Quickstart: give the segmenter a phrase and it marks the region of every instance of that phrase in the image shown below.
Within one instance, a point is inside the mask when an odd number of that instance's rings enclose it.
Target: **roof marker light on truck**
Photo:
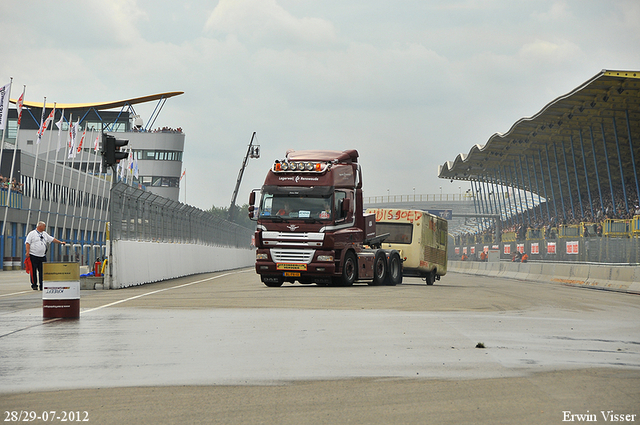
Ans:
[[[272,171],[277,172],[290,172],[294,171],[309,172],[315,172],[320,173],[325,171],[331,165],[327,163],[317,162],[292,162],[280,161],[276,160],[272,168]]]

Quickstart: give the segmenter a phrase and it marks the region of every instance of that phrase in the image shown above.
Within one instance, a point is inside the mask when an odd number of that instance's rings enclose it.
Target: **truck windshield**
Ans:
[[[265,193],[260,208],[260,218],[303,219],[310,219],[324,221],[331,221],[333,217],[332,200],[332,196],[293,196]]]

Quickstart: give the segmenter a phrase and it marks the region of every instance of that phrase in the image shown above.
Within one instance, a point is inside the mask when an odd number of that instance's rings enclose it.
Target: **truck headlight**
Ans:
[[[256,256],[256,260],[268,260],[268,254],[264,253],[257,253]]]
[[[332,255],[319,255],[317,258],[318,261],[326,261],[330,262],[335,260],[334,259]]]

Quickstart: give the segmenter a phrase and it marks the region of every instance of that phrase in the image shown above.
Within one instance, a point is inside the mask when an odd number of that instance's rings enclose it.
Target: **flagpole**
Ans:
[[[16,152],[18,149],[18,137],[20,134],[20,126],[18,126],[18,131],[16,134],[16,142],[13,146],[13,157],[11,160],[11,170],[9,173],[9,187],[7,190],[7,206],[4,212],[4,221],[5,225],[2,230],[2,236],[4,236],[4,228],[6,227],[7,219],[7,214],[9,211],[9,201],[11,198],[11,186],[13,178],[13,170],[15,169],[16,161]],[[24,90],[26,90],[26,86],[22,93],[24,96]],[[20,118],[17,119],[20,121]]]
[[[89,177],[88,168],[88,164],[89,160],[87,158],[87,162],[85,172],[85,180],[83,188],[83,193],[80,213],[79,215],[78,232],[79,235],[80,231],[82,222],[84,207],[84,201],[86,196],[89,206],[90,204],[90,194],[87,194],[86,190],[87,186],[87,181]],[[85,233],[83,242],[87,240],[86,229],[88,226],[88,218],[87,216],[85,226]],[[93,130],[91,130],[91,139],[93,135]],[[84,154],[84,147],[82,147],[82,151]],[[85,134],[86,132],[86,123],[85,125]],[[81,165],[79,170],[81,172]],[[84,249],[84,246],[81,247]],[[82,161],[81,164],[82,166]],[[85,244],[80,244],[83,245]]]
[[[71,183],[73,167],[73,159],[71,156],[72,151],[68,151],[70,153],[65,156],[69,163],[69,177],[67,189],[67,193],[65,209],[65,213],[63,223],[63,234],[66,230],[66,224],[68,215],[68,211],[69,205],[71,201]],[[68,140],[67,147],[71,149],[75,149],[75,144],[73,134],[73,125],[72,114],[70,114],[69,125]],[[71,243],[73,236],[70,230],[69,239],[69,243]],[[63,170],[63,177],[64,175],[64,168]],[[63,165],[66,164],[66,160]]]
[[[64,108],[61,112],[61,117],[60,121],[55,124],[59,125],[58,132],[58,139],[54,161],[53,178],[54,185],[53,188],[53,194],[52,198],[56,199],[57,207],[56,205],[56,210],[59,211],[60,196],[59,194],[56,198],[55,193],[56,193],[55,186],[56,177],[58,162],[58,158],[61,140],[61,135],[62,123],[64,119]],[[57,232],[57,228],[58,218],[56,214],[56,219],[54,228],[54,232]],[[51,211],[49,211],[47,217],[47,223],[50,219],[50,215]],[[60,179],[60,188],[62,188],[62,179]],[[62,240],[61,236],[59,239]]]
[[[97,145],[94,140],[94,159],[91,177],[92,175],[90,191],[88,210],[91,206],[91,199],[93,192],[94,184],[96,179],[95,166],[95,156],[97,151],[96,149]],[[94,228],[96,215],[97,197],[96,195],[96,202],[93,209],[93,217],[91,220],[91,239],[90,239],[92,247],[92,252],[95,245],[95,240],[93,236],[94,232]],[[85,231],[85,236],[89,231],[89,219],[87,215]],[[92,139],[94,132],[92,128]],[[89,215],[89,212],[86,214]],[[88,167],[87,170],[88,173]]]
[[[6,117],[4,128],[0,129],[2,130],[2,138],[0,150],[0,176],[1,174],[1,170],[2,158],[4,149],[5,141],[5,137],[8,125],[8,107],[7,110],[2,112],[4,113],[2,114],[7,114]],[[7,95],[10,100],[11,91],[12,87],[13,77],[10,77],[9,90],[8,94]],[[16,137],[16,141],[17,143],[17,139]]]
[[[83,200],[80,194],[79,187],[80,189],[81,168],[84,155],[84,149],[80,143],[76,153],[80,153],[80,159],[76,189],[75,203],[76,205],[79,199],[81,203],[81,208],[83,204]],[[72,233],[73,232],[75,221],[76,214],[74,213],[72,216],[72,221],[70,229]],[[76,241],[80,235],[78,234],[76,237]],[[84,141],[81,137],[81,143]],[[78,127],[79,125],[79,118],[78,120]],[[75,167],[72,168],[75,170]],[[78,219],[81,221],[81,218]],[[86,132],[86,126],[85,129]],[[77,138],[77,132],[76,135]],[[75,204],[74,206],[75,209]],[[79,229],[78,232],[79,234]]]
[[[9,184],[7,190],[7,196],[5,206],[4,216],[2,224],[2,232],[1,234],[2,238],[3,243],[4,239],[6,224],[10,201],[11,187],[11,177],[13,173],[14,166],[15,160],[15,151],[18,141],[20,130],[20,126],[18,125],[15,144],[14,145],[14,149],[11,169],[10,173]],[[4,149],[4,135],[7,129],[4,129],[3,134],[3,144],[2,149],[0,152],[0,165],[1,163],[1,153]],[[23,87],[23,97],[26,90],[26,84]],[[11,85],[12,83],[12,77],[11,79]],[[8,121],[7,124],[8,127]]]
[[[181,183],[182,179],[186,177],[186,168],[185,168],[179,179],[179,186]],[[183,188],[184,186],[184,190],[183,193],[184,195],[184,202],[186,205],[186,179]]]
[[[49,162],[50,149],[52,137],[52,132],[50,132],[50,137],[48,143],[47,151],[43,181],[43,192],[40,197],[40,203],[38,213],[38,223],[40,220],[42,211],[42,207],[46,191],[46,186],[49,181],[47,177],[48,166]],[[52,111],[47,120],[46,127],[48,127],[48,119],[54,117],[56,108],[56,104],[54,101],[54,106]],[[49,203],[48,214],[51,208],[51,193],[49,190]],[[51,182],[52,188],[55,184],[55,178],[51,178]],[[48,221],[47,219],[47,224],[49,224]],[[55,228],[54,233],[55,235]]]
[[[36,174],[38,162],[38,158],[40,145],[39,142],[41,138],[41,134],[40,132],[44,123],[45,118],[44,117],[46,106],[46,97],[44,97],[41,119],[40,128],[38,132],[39,133],[37,138],[36,149],[34,164],[33,175],[32,177],[30,198],[26,225],[25,232],[25,236],[28,232],[29,226],[32,209],[33,198],[34,194],[34,190],[33,190],[36,185]]]

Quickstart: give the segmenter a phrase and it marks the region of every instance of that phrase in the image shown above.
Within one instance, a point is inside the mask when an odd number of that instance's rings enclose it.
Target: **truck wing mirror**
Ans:
[[[260,190],[259,189],[255,189],[250,192],[249,200],[248,215],[251,220],[257,220],[258,213],[258,209],[255,205],[256,199],[256,192]]]
[[[350,203],[351,203],[351,199],[349,198],[344,198],[342,204],[342,216],[345,217],[347,216],[351,206]]]

